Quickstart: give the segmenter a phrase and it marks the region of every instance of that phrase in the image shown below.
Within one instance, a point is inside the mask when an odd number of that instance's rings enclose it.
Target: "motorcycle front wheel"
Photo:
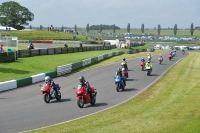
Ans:
[[[84,104],[84,100],[82,99],[77,99],[77,105],[81,108],[83,108]]]
[[[56,99],[59,100],[61,100],[61,95],[60,91],[57,91],[56,95]]]
[[[50,95],[48,94],[46,95],[44,95],[43,98],[46,103],[49,103],[50,101]]]
[[[117,82],[116,87],[116,91],[119,92],[120,88],[120,86]]]
[[[93,105],[96,103],[96,96],[93,96],[92,100],[91,100],[90,104]]]

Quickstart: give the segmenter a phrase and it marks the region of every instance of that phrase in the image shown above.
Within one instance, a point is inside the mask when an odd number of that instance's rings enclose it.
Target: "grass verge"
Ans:
[[[63,132],[74,133],[84,132],[107,133],[125,133],[134,132],[151,133],[149,132],[158,133],[162,132],[171,133],[194,133],[200,132],[200,109],[199,111],[200,103],[199,91],[200,85],[200,69],[199,71],[200,64],[200,54],[196,52],[192,52],[190,55],[181,61],[176,65],[157,83],[148,90],[138,97],[125,103],[122,105],[106,111],[84,118],[67,123],[38,130],[32,131],[29,133],[38,133],[45,132],[52,133],[56,132],[59,133]]]

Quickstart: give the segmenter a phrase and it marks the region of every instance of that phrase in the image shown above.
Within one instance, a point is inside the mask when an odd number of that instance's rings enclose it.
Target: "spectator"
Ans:
[[[82,43],[80,43],[80,48],[82,48]]]
[[[66,41],[64,44],[64,48],[68,48],[68,45]]]
[[[0,53],[4,53],[3,44],[1,44],[0,47]]]

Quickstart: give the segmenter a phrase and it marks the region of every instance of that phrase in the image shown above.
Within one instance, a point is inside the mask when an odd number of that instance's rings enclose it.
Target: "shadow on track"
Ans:
[[[135,81],[137,79],[126,79],[126,81]]]
[[[59,103],[71,101],[71,98],[67,98],[69,99],[62,99],[58,101],[59,100],[51,101],[51,103]]]
[[[149,76],[161,76],[157,74],[156,74],[152,74]]]
[[[131,91],[137,91],[139,89],[131,88],[126,88],[121,92],[125,92],[128,91],[126,92]]]
[[[90,105],[84,107],[86,108],[90,107],[94,107],[107,106],[108,105],[107,102],[103,102],[105,103],[97,103],[94,105]]]

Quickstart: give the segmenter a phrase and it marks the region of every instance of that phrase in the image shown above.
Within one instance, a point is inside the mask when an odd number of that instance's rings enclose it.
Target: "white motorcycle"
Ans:
[[[147,77],[148,75],[149,77],[152,71],[151,67],[150,66],[146,66]]]

